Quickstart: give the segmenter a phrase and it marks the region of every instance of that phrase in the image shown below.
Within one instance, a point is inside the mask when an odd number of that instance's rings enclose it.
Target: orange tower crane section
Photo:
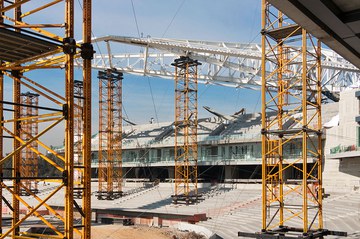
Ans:
[[[289,20],[279,11],[275,9],[268,3],[264,3],[262,39],[262,153],[262,186],[263,213],[262,230],[266,232],[280,229],[284,231],[288,230],[288,225],[299,225],[298,231],[305,237],[314,233],[320,233],[323,229],[322,194],[315,191],[316,187],[322,189],[322,164],[323,156],[321,110],[321,44],[298,25]],[[284,149],[288,145],[296,142],[301,137],[302,150],[296,160],[289,160]],[[289,171],[295,172],[299,180],[292,182],[286,177]],[[292,71],[291,64],[301,65],[301,70],[297,72]],[[268,64],[276,64],[273,72],[266,72]],[[294,121],[293,127],[287,128],[283,127],[287,121]],[[276,85],[272,85],[269,80],[273,76],[277,77]],[[275,117],[270,116],[270,112],[277,112]]]
[[[37,120],[38,114],[39,94],[28,92],[20,94],[20,101],[21,105],[20,110],[20,116],[23,120],[21,122],[21,132],[20,130],[22,140],[27,141],[33,137],[38,134],[38,124]],[[26,189],[22,189],[20,194],[29,195],[26,191],[30,191],[34,193],[38,193],[38,182],[36,179],[38,175],[38,155],[34,151],[38,150],[38,145],[36,141],[33,141],[30,145],[32,149],[36,149],[33,151],[29,148],[25,148],[22,150],[21,167],[21,177],[26,178],[26,179],[22,181],[23,185]]]
[[[182,56],[174,61],[172,64],[175,68],[175,152],[175,193],[172,197],[173,199],[173,203],[185,203],[187,204],[196,202],[199,198],[198,189],[198,152],[197,137],[198,115],[197,99],[198,83],[197,79],[198,71],[198,67],[201,63],[186,56]]]
[[[99,71],[98,75],[99,81],[99,148],[98,155],[99,165],[98,174],[99,186],[97,194],[98,199],[103,200],[112,200],[122,196],[122,87],[123,73],[110,69],[106,71]]]
[[[246,236],[258,238],[301,238],[305,239],[316,238],[322,238],[327,235],[345,235],[347,233],[324,230],[323,219],[322,170],[323,160],[321,105],[322,98],[321,89],[321,43],[300,26],[284,15],[265,0],[262,0],[262,7],[262,145],[262,227],[260,233],[254,234],[239,232],[238,236]],[[300,142],[302,150],[296,155],[290,157],[286,149]],[[297,179],[289,178],[292,173]],[[298,70],[294,70],[293,65],[298,66]],[[273,78],[277,79],[274,84]]]

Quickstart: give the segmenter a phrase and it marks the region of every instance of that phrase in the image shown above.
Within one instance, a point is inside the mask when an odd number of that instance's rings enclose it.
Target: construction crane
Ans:
[[[80,17],[82,25],[82,44],[77,44],[75,38],[75,0],[37,1],[26,1],[18,0],[10,1],[0,0],[0,44],[2,49],[0,53],[0,146],[0,168],[6,163],[11,163],[13,167],[5,169],[10,171],[10,176],[2,176],[0,195],[5,204],[0,203],[0,212],[5,206],[11,211],[11,224],[5,227],[0,215],[0,238],[31,238],[48,237],[22,230],[24,225],[29,226],[29,218],[34,217],[39,219],[38,226],[42,226],[54,233],[55,237],[71,239],[75,237],[90,239],[91,215],[91,160],[91,60],[94,53],[91,42],[91,0],[78,1],[82,6],[82,16]],[[76,167],[83,170],[83,187],[79,188],[82,201],[74,201],[74,173],[75,169],[74,158],[74,58],[82,58],[83,86],[83,134],[82,163]],[[50,167],[55,169],[56,173],[46,176],[35,173],[31,176],[25,176],[21,171],[22,160],[21,153],[26,148],[32,152]],[[60,125],[64,128],[65,145],[64,156],[57,153],[52,147],[42,140],[44,136],[54,134],[54,129]],[[54,179],[59,182],[46,194],[37,194],[23,182],[29,180],[34,181]],[[21,93],[25,88],[41,97],[43,106],[37,106],[21,103]],[[63,94],[55,93],[59,88],[58,83],[56,90],[48,83],[52,81],[54,70],[63,73]],[[45,12],[54,10],[53,19],[59,22],[50,24],[41,21]],[[39,132],[23,136],[30,119],[34,125],[38,125]],[[48,78],[46,82],[35,79],[30,79],[29,71],[40,72]],[[47,202],[54,197],[63,197],[63,203],[55,208]],[[21,108],[38,109],[38,114],[30,116],[21,113]],[[4,140],[12,140],[11,150],[6,156],[4,150]],[[5,93],[4,80],[9,80],[13,87],[9,95]],[[46,208],[54,220],[50,220],[42,215],[40,208]],[[7,191],[11,196],[4,196],[2,191]],[[41,152],[45,151],[51,153],[51,157]],[[25,192],[29,197],[21,197]],[[6,99],[10,94],[12,99]],[[59,212],[62,208],[64,213]],[[78,212],[78,216],[73,212]]]

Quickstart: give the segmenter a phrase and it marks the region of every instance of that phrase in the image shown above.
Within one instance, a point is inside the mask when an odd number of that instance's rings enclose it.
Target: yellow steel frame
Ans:
[[[100,71],[98,76],[99,80],[99,149],[98,154],[99,164],[98,175],[99,185],[97,197],[101,200],[104,199],[111,200],[122,196],[122,78],[122,73],[110,69],[106,71]]]
[[[198,118],[197,101],[198,82],[197,79],[197,67],[200,63],[187,57],[180,57],[171,64],[175,66],[175,158],[175,193],[173,197],[174,204],[184,200],[187,204],[196,201],[198,198],[198,169],[197,164],[198,156],[197,133]]]
[[[4,76],[3,71],[0,70],[0,101],[3,101],[4,99]],[[3,140],[3,130],[1,126],[0,129],[0,157],[2,160],[3,156],[3,147],[4,149]],[[4,224],[3,223],[3,218],[2,214],[3,210],[2,202],[1,200],[0,206],[0,225]],[[0,120],[4,118],[3,115],[3,104],[0,104]],[[0,175],[2,178],[3,174],[3,166],[0,162]],[[0,197],[2,200],[3,194],[3,188],[4,187],[0,186]],[[0,0],[0,9],[3,9],[4,7],[4,1],[2,0]],[[1,25],[4,21],[2,17],[1,17],[0,18],[0,23]],[[0,228],[0,236],[2,233],[2,225]],[[4,64],[3,63],[0,59],[0,65]],[[1,15],[2,16],[5,14],[1,13]]]
[[[322,163],[323,157],[321,111],[321,61],[321,44],[303,29],[292,22],[265,0],[263,0],[262,6],[262,133],[262,230],[265,232],[296,224],[305,235],[311,232],[323,229],[322,202]],[[290,160],[284,149],[291,144],[300,141],[302,145],[301,154],[294,160]],[[292,128],[283,128],[284,124],[290,120],[295,121]],[[294,64],[302,66],[300,71],[294,72],[290,66]],[[298,180],[288,180],[291,173],[298,176]],[[270,64],[275,64],[275,68],[272,72],[268,71]],[[286,33],[282,32],[285,27],[294,29]],[[274,77],[278,78],[275,85],[270,82]]]
[[[25,141],[29,140],[38,134],[38,123],[36,119],[38,115],[38,110],[39,96],[40,95],[28,92],[23,94],[22,92],[20,102],[21,103],[20,110],[20,116],[23,120],[20,123],[20,127],[21,139]],[[33,141],[29,146],[29,148],[27,147],[22,150],[21,165],[20,177],[28,177],[28,179],[22,180],[23,186],[34,193],[38,193],[38,181],[34,179],[38,176],[38,156],[35,152],[30,149],[30,147],[36,151],[38,150],[38,145],[36,141]],[[25,190],[21,190],[21,194],[27,194]]]
[[[52,229],[56,234],[53,238],[91,238],[91,120],[91,61],[93,52],[91,42],[91,0],[82,0],[82,17],[83,29],[82,40],[83,44],[79,45],[74,39],[74,0],[57,0],[39,1],[20,0],[10,1],[0,0],[0,26],[7,28],[11,23],[16,31],[21,32],[23,28],[59,42],[60,46],[54,51],[14,62],[0,62],[0,117],[1,121],[0,134],[0,170],[4,163],[12,161],[13,166],[11,170],[12,175],[6,177],[12,180],[1,180],[0,197],[3,189],[11,193],[11,198],[5,198],[12,208],[12,224],[5,227],[1,222],[0,233],[0,238],[10,237],[14,238],[45,237],[43,235],[21,232],[20,227],[31,217],[36,217],[46,226]],[[76,107],[74,100],[74,57],[83,57],[83,94],[82,135],[82,161],[75,166],[82,169],[82,187],[79,187],[82,199],[81,205],[74,201],[74,126],[75,116],[74,112]],[[61,183],[54,189],[46,195],[36,195],[24,182],[24,175],[20,172],[21,162],[21,151],[31,152],[46,162],[57,170],[57,175],[49,177],[61,179]],[[29,89],[48,101],[47,105],[55,106],[55,108],[39,107],[39,114],[30,116],[21,115],[20,94],[22,87]],[[47,73],[48,82],[52,77],[52,73],[46,69],[57,69],[64,72],[64,87],[66,92],[62,95],[43,85],[36,79],[31,79],[27,76],[27,72],[32,71]],[[42,137],[51,134],[56,126],[61,125],[63,122],[65,140],[64,155],[60,155],[47,144],[42,141]],[[66,22],[57,24],[29,24],[33,16],[38,22],[44,12],[48,11],[50,7],[58,9],[59,16]],[[24,130],[29,121],[39,125],[39,132],[22,137],[21,126]],[[4,80],[10,80],[13,86],[11,103],[5,103],[4,85]],[[64,204],[55,206],[64,208],[63,216],[56,209],[48,204],[48,200],[56,197],[63,197]],[[60,229],[51,221],[43,217],[39,211],[40,208],[45,208],[61,223]],[[4,139],[12,137],[12,151],[4,157]],[[81,223],[75,224],[74,207],[81,213]],[[41,152],[37,147],[41,147],[45,151],[52,153],[52,157]],[[34,176],[35,180],[45,180],[39,175]],[[20,214],[21,207],[27,209],[25,214]],[[22,197],[21,191],[25,192],[31,197]],[[7,110],[12,107],[12,116]],[[21,12],[25,9],[30,9],[26,12]],[[58,84],[56,89],[62,88]],[[1,210],[4,205],[0,204]]]
[[[2,71],[0,71],[0,101],[3,101],[4,95],[4,75]],[[3,147],[4,149],[3,140],[3,130],[1,126],[0,129],[0,157],[2,160],[3,156]],[[0,104],[0,119],[3,119],[3,104]],[[3,175],[3,164],[0,163],[0,172],[1,178]],[[0,197],[2,200],[3,194],[3,188],[4,187],[0,186]],[[3,220],[2,213],[0,213],[0,214],[0,225],[4,224],[3,223],[2,218]],[[1,200],[0,206],[0,211],[3,212],[3,204]],[[2,225],[0,228],[0,236],[2,233]],[[2,7],[3,6],[3,2],[0,2],[0,7]],[[1,60],[0,63],[2,63]]]

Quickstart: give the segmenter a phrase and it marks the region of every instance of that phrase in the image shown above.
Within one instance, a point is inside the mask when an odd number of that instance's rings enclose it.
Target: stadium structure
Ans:
[[[198,119],[198,157],[199,175],[200,181],[218,183],[231,182],[235,183],[248,182],[261,183],[261,113],[247,113],[245,108],[232,115],[224,115],[211,108],[204,106],[208,111],[212,113],[213,117]],[[360,91],[350,89],[341,93],[339,102],[333,102],[322,105],[323,113],[323,145],[325,154],[324,169],[324,182],[325,190],[343,190],[350,191],[360,189],[360,173],[358,169],[360,152],[359,147],[360,127],[358,123],[360,114],[359,103]],[[147,124],[136,125],[131,122],[123,127],[123,174],[125,179],[140,178],[152,181],[159,180],[163,182],[174,179],[174,122],[155,123],[151,121]],[[98,133],[92,136],[92,172],[93,178],[97,178],[98,159]],[[288,162],[293,162],[300,155],[301,149],[300,138],[285,149]],[[301,177],[290,170],[286,174],[286,179],[291,180]],[[297,126],[295,121],[288,121],[284,125],[289,129]]]
[[[198,119],[198,159],[199,187],[202,197],[201,201],[192,205],[172,205],[171,196],[174,192],[174,122],[155,123],[151,121],[147,124],[137,125],[130,121],[123,128],[123,185],[124,195],[105,204],[96,197],[97,184],[93,183],[93,210],[96,215],[96,220],[105,223],[127,223],[144,224],[159,227],[173,226],[180,222],[194,225],[186,229],[198,231],[210,238],[236,238],[239,230],[246,232],[255,231],[260,226],[261,192],[261,132],[260,113],[247,113],[244,108],[232,115],[224,115],[209,107],[204,106],[214,117]],[[322,138],[324,150],[323,175],[324,181],[322,190],[324,213],[324,225],[335,230],[347,231],[349,238],[358,238],[360,231],[358,224],[360,185],[359,159],[360,155],[359,136],[360,92],[357,88],[346,90],[340,93],[338,102],[322,104],[323,133]],[[92,136],[92,177],[96,180],[98,173],[98,133]],[[289,148],[285,148],[288,162],[295,162],[301,153],[300,137]],[[289,169],[284,177],[288,184],[297,184],[302,176]],[[285,123],[289,129],[297,127],[295,121]],[[312,191],[317,193],[316,183],[310,186]],[[314,163],[310,159],[309,166]],[[333,236],[329,238],[342,238]],[[344,212],[339,214],[339,210]]]
[[[92,0],[83,0],[76,12],[74,0],[56,0],[45,3],[36,1],[1,1],[0,36],[0,146],[0,195],[1,199],[0,238],[93,238],[93,224],[142,224],[158,227],[168,226],[197,231],[210,239],[245,237],[264,239],[295,238],[308,239],[347,236],[359,238],[359,197],[359,134],[360,110],[359,75],[360,59],[359,4],[357,0],[342,1],[262,0],[261,44],[250,44],[140,37],[107,36],[92,39]],[[130,123],[122,127],[122,80],[125,73],[169,78],[175,80],[175,122],[138,125]],[[197,83],[261,90],[261,114],[241,109],[232,115],[224,115],[216,109],[204,106],[214,117],[198,118]],[[92,69],[99,69],[99,134],[92,135]],[[64,146],[57,148],[51,147],[46,139],[58,125],[64,129]],[[142,48],[138,53],[114,54],[113,43],[128,44]],[[64,80],[57,85],[37,79],[42,73],[52,79],[56,76],[50,70],[62,72]],[[52,16],[57,23],[42,22],[45,10],[58,7]],[[82,28],[82,39],[76,39],[75,25]],[[75,66],[82,72],[82,80],[75,80]],[[5,152],[5,140],[11,140],[11,152]],[[12,82],[12,88],[7,93],[4,80]],[[93,44],[99,49],[102,43],[106,46],[96,54]],[[323,48],[322,44],[326,44],[338,53]],[[334,102],[324,104],[326,98]]]

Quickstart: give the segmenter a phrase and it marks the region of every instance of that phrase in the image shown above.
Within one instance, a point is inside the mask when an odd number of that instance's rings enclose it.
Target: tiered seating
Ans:
[[[247,129],[251,128],[256,125],[260,125],[260,115],[258,114],[246,114],[244,115],[243,115],[233,122],[220,134],[223,135],[228,135],[245,133]]]
[[[217,234],[223,239],[238,238],[237,233],[238,231],[251,232],[258,232],[261,228],[261,200],[253,200],[249,199],[242,207],[238,207],[225,214],[212,214],[211,218],[207,221],[201,222],[199,224],[211,230]],[[323,212],[324,216],[324,228],[331,230],[344,231],[348,232],[348,238],[359,238],[360,232],[360,219],[359,215],[360,201],[360,192],[350,193],[342,195],[332,195],[324,200],[323,204],[324,206]],[[287,226],[292,226],[299,227],[296,223],[287,223]],[[343,237],[329,236],[326,238],[341,238]]]

